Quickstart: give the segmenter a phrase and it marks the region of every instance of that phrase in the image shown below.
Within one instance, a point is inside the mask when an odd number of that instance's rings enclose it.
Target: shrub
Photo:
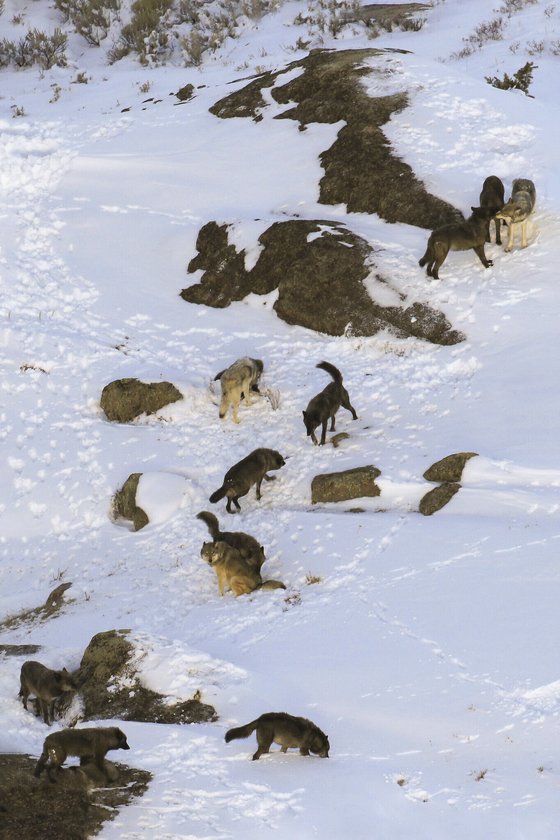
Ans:
[[[131,7],[132,15],[131,21],[123,27],[118,42],[109,53],[109,59],[112,63],[133,52],[137,53],[142,63],[148,63],[148,59],[159,60],[160,54],[165,52],[169,42],[168,35],[161,23],[163,18],[173,5],[173,0],[135,0]]]
[[[538,67],[532,62],[528,62],[510,77],[506,72],[501,80],[496,77],[485,77],[486,81],[493,86],[502,90],[515,89],[520,90],[530,97],[528,90],[532,80],[533,70]]]
[[[71,22],[76,30],[90,45],[99,46],[102,40],[106,38],[112,23],[117,19],[120,8],[120,0],[55,0],[55,6],[63,15],[66,20]]]
[[[44,69],[48,69],[55,65],[63,67],[67,62],[65,51],[67,43],[67,35],[57,28],[51,36],[39,30],[35,29],[28,31],[25,36],[16,42],[3,39],[0,43],[0,66],[7,66],[12,64],[18,67],[28,67],[38,64]]]

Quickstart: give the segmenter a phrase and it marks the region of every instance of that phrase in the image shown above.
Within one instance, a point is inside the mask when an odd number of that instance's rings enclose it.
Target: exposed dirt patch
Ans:
[[[217,102],[210,110],[218,117],[251,117],[257,121],[266,105],[262,92],[263,88],[272,88],[272,96],[278,103],[291,105],[278,119],[286,118],[297,120],[303,130],[310,122],[331,123],[343,121],[347,124],[340,130],[334,145],[319,156],[325,173],[320,182],[320,202],[326,204],[346,204],[349,212],[376,213],[388,222],[401,222],[430,229],[464,217],[456,208],[427,192],[423,183],[417,179],[410,167],[396,155],[382,130],[392,114],[400,112],[409,104],[406,91],[388,96],[372,97],[367,94],[362,80],[383,70],[362,66],[363,61],[388,51],[366,50],[314,51],[306,58],[290,64],[284,69],[275,73],[268,72],[252,80],[248,85]],[[304,71],[296,78],[281,86],[275,86],[281,75],[299,67]]]
[[[2,644],[0,646],[0,655],[2,654],[6,656],[28,656],[36,653],[41,649],[41,645],[27,644],[20,645]]]
[[[201,702],[199,690],[191,699],[184,702],[169,704],[164,697],[142,685],[138,679],[131,661],[135,649],[128,639],[126,630],[112,630],[94,635],[83,655],[79,668],[73,675],[78,685],[83,702],[83,720],[112,718],[145,722],[170,723],[192,723],[213,721],[218,718],[213,706]]]
[[[73,585],[69,582],[58,585],[50,594],[45,603],[38,607],[25,610],[12,616],[9,616],[0,622],[0,631],[7,630],[12,630],[23,624],[44,621],[56,615],[63,604],[64,594],[67,589]]]
[[[61,840],[85,840],[98,833],[103,823],[114,818],[120,808],[145,792],[152,777],[150,773],[120,765],[110,765],[116,769],[117,780],[109,785],[105,782],[102,788],[91,790],[87,775],[77,767],[69,767],[62,770],[56,783],[52,783],[45,779],[38,780],[32,775],[37,760],[25,755],[5,754],[0,756],[0,840]]]
[[[331,335],[351,334],[369,336],[386,328],[399,337],[413,336],[438,344],[456,344],[464,339],[464,335],[453,329],[444,315],[428,306],[417,302],[410,305],[385,307],[373,301],[362,281],[373,271],[373,249],[365,240],[351,232],[343,225],[324,220],[309,221],[294,220],[275,223],[258,238],[263,249],[255,266],[249,271],[245,270],[244,251],[237,252],[228,242],[228,227],[211,221],[201,229],[197,242],[198,254],[189,262],[188,271],[204,270],[200,282],[182,291],[181,295],[187,302],[223,307],[252,293],[263,295],[278,289],[278,297],[273,308],[284,321]]]

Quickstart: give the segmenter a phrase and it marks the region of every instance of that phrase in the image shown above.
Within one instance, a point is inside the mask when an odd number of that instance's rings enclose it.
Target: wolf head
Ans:
[[[309,746],[310,751],[322,757],[329,757],[330,744],[328,738],[318,727],[315,733],[314,733]]]
[[[58,687],[61,693],[68,691],[75,691],[77,688],[75,681],[71,675],[65,667],[60,671],[55,672],[55,679]]]
[[[306,430],[307,436],[311,436],[319,425],[320,421],[316,416],[304,410],[302,413],[303,415],[303,420]]]
[[[129,750],[130,748],[127,741],[126,735],[117,727],[113,727],[111,732],[113,745],[111,749],[118,749]]]
[[[285,461],[283,457],[279,452],[275,450],[271,450],[271,460],[274,465],[270,468],[278,469],[285,465]]]

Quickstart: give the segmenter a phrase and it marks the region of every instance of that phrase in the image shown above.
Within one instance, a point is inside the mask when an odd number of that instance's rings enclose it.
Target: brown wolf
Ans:
[[[503,208],[505,202],[504,198],[505,190],[503,182],[497,176],[491,175],[484,180],[482,190],[480,194],[479,203],[481,207],[489,207],[494,213],[494,219],[496,238],[495,237],[496,244],[501,244],[500,226],[501,226],[500,220],[496,218],[495,214]],[[490,221],[487,230],[486,242],[491,243],[490,232]]]
[[[298,747],[301,755],[308,756],[310,752],[328,758],[330,746],[328,738],[314,723],[307,719],[282,712],[273,712],[264,714],[255,720],[243,726],[228,730],[224,736],[227,743],[235,739],[246,738],[256,729],[258,748],[251,760],[258,760],[262,754],[268,753],[273,742],[278,743],[281,747],[281,751],[285,753],[289,747]]]
[[[223,485],[209,497],[209,502],[214,503],[227,496],[226,510],[230,513],[236,513],[231,507],[232,501],[237,510],[241,509],[238,501],[239,497],[246,495],[254,484],[256,485],[256,497],[259,501],[261,497],[261,486],[263,479],[271,481],[276,478],[267,475],[267,471],[279,469],[285,465],[285,460],[278,451],[266,448],[260,448],[253,451],[247,456],[228,470],[225,475]]]
[[[505,247],[506,252],[512,249],[515,231],[520,227],[521,239],[521,245],[524,249],[527,245],[527,226],[528,218],[533,211],[536,201],[536,192],[534,184],[530,179],[513,179],[512,186],[512,193],[510,199],[496,215],[496,219],[501,219],[509,225],[508,241]]]
[[[315,366],[324,370],[331,375],[333,381],[326,386],[319,394],[312,398],[303,414],[303,418],[307,433],[311,438],[314,444],[319,444],[314,431],[322,424],[322,431],[320,445],[325,443],[328,420],[331,419],[330,431],[335,431],[335,415],[341,405],[352,413],[353,419],[357,419],[356,411],[351,404],[347,390],[344,388],[342,375],[336,367],[325,360]]]
[[[208,511],[202,511],[197,514],[197,518],[205,523],[214,542],[222,541],[226,543],[239,551],[244,560],[258,572],[266,560],[263,546],[252,536],[243,532],[224,532],[220,531],[218,519],[214,514]]]
[[[219,591],[222,596],[228,587],[237,596],[249,593],[257,589],[287,589],[281,581],[271,580],[263,581],[259,570],[249,563],[236,548],[223,541],[209,543],[204,543],[201,550],[201,557],[215,570],[218,580]]]
[[[35,695],[39,710],[43,717],[45,723],[50,726],[54,719],[55,701],[67,691],[74,691],[77,687],[72,677],[66,669],[58,670],[52,670],[36,661],[26,661],[22,666],[20,676],[20,687],[19,696],[22,697],[23,706],[27,711],[27,701],[30,694]]]
[[[439,280],[438,271],[450,250],[466,250],[473,249],[485,268],[492,266],[492,261],[487,259],[484,250],[489,224],[494,215],[490,207],[471,207],[472,214],[466,221],[449,223],[433,231],[429,237],[425,254],[418,262],[421,267],[427,264],[427,275]]]
[[[239,424],[238,409],[243,396],[247,405],[252,405],[252,391],[258,392],[258,383],[263,371],[263,360],[244,357],[235,361],[232,365],[215,376],[214,380],[220,380],[222,393],[219,414],[221,420],[225,417],[231,403],[233,421]]]
[[[91,761],[104,773],[105,754],[110,750],[121,749],[126,750],[130,749],[125,735],[118,727],[100,727],[98,728],[66,729],[52,733],[46,737],[41,755],[35,768],[34,775],[38,778],[47,764],[47,773],[50,781],[55,781],[52,771],[59,769],[69,755],[80,757],[80,764],[85,764]]]

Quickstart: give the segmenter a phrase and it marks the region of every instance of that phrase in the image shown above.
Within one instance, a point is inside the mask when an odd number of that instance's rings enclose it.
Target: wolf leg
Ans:
[[[475,246],[474,245],[473,249],[479,258],[481,262],[485,268],[491,267],[494,263],[492,261],[487,259],[485,253],[484,248],[484,244],[481,245]]]

